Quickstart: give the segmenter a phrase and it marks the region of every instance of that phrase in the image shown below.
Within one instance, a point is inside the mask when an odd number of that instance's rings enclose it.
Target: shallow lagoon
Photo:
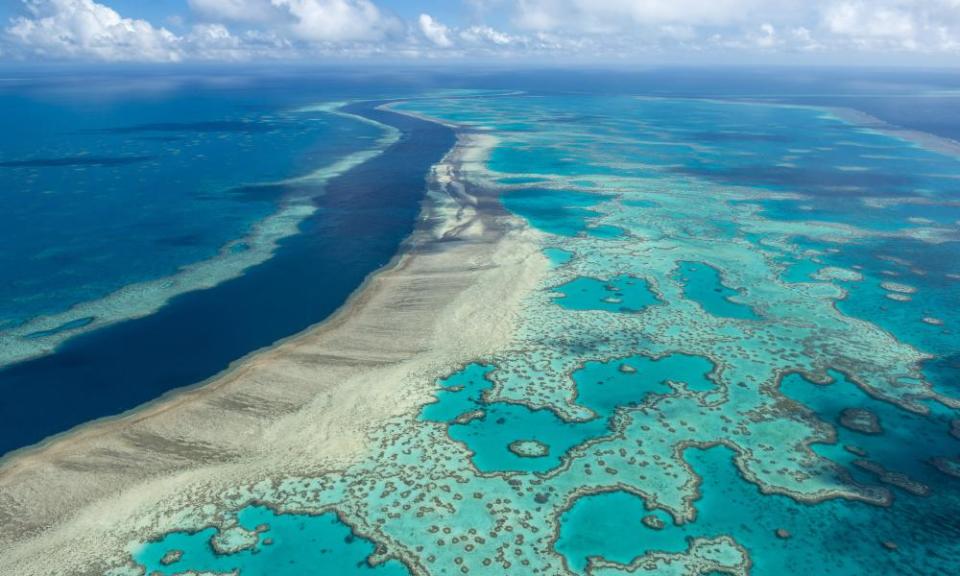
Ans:
[[[716,316],[746,319],[757,319],[757,315],[751,308],[731,299],[739,294],[738,291],[724,285],[717,270],[701,262],[679,262],[676,275],[677,279],[683,284],[685,297],[698,303],[708,312]]]
[[[590,208],[607,199],[602,196],[581,192],[565,190],[547,190],[531,188],[525,188],[505,194],[502,200],[507,208],[534,222],[536,226],[550,233],[568,236],[574,236],[588,230],[588,218],[598,214]]]
[[[186,569],[216,573],[227,573],[235,571],[248,576],[266,575],[299,575],[311,573],[325,573],[343,575],[403,576],[410,573],[400,562],[390,561],[374,566],[367,561],[376,548],[371,542],[357,535],[332,512],[314,516],[284,514],[278,515],[268,508],[252,505],[237,514],[237,525],[228,533],[209,528],[196,533],[173,533],[156,542],[145,544],[135,555],[135,560],[144,566],[147,574],[165,576],[181,573]]]
[[[556,299],[557,304],[571,310],[604,310],[612,312],[639,312],[644,308],[656,303],[657,299],[643,279],[624,275],[611,278],[606,281],[594,278],[580,277],[552,289],[559,294]]]

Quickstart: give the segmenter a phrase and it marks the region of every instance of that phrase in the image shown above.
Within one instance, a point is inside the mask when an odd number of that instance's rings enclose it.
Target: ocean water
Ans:
[[[183,266],[216,257],[224,246],[249,234],[255,224],[274,212],[287,193],[281,182],[333,163],[339,157],[374,146],[380,134],[375,126],[323,112],[298,112],[279,102],[262,102],[241,93],[212,90],[120,98],[102,98],[82,93],[66,99],[7,89],[0,97],[5,128],[0,147],[0,185],[4,189],[2,239],[5,249],[0,256],[0,326],[10,327],[102,298],[127,285],[175,275]]]
[[[374,109],[374,104],[354,104],[343,113],[329,113],[329,94],[287,101],[270,90],[185,90],[102,100],[84,93],[52,102],[39,95],[4,94],[16,128],[0,142],[4,162],[0,174],[10,209],[0,212],[4,242],[2,326],[4,365],[0,370],[1,453],[27,446],[87,421],[129,410],[170,390],[210,378],[241,356],[306,328],[330,315],[369,274],[388,262],[414,225],[428,170],[454,143],[450,131],[437,125]]]
[[[435,401],[370,433],[370,454],[344,469],[306,478],[273,479],[236,489],[163,516],[165,525],[149,542],[131,542],[131,560],[148,571],[231,570],[257,575],[280,565],[305,573],[393,570],[403,558],[414,572],[434,574],[788,574],[804,572],[829,575],[952,574],[960,569],[960,406],[957,326],[960,294],[960,158],[950,144],[903,139],[904,131],[865,123],[834,108],[841,104],[880,114],[890,97],[875,84],[837,96],[832,80],[809,84],[793,76],[768,83],[762,75],[745,84],[715,77],[711,89],[681,73],[652,75],[660,84],[595,75],[596,83],[531,74],[523,92],[430,92],[396,106],[491,135],[497,140],[475,184],[493,187],[506,209],[530,226],[550,266],[538,289],[527,295],[515,319],[515,336],[505,348],[464,365],[436,383]],[[407,167],[411,183],[453,142],[449,131],[379,112],[373,119],[396,126],[407,135],[385,153],[329,184],[318,205],[337,188]],[[253,281],[287,261],[281,249],[273,258],[208,292],[220,300],[235,282],[267,293]],[[322,240],[332,251],[359,221],[346,218]],[[74,340],[94,350],[113,349],[116,341],[95,341],[110,328]],[[478,82],[476,88],[515,87],[521,79]],[[309,239],[310,220],[283,247]],[[939,127],[925,107],[916,127]],[[289,275],[280,274],[270,286],[290,286]],[[211,308],[211,300],[198,300],[192,314]],[[923,90],[897,76],[898,89]],[[430,141],[436,154],[413,154]],[[125,371],[148,362],[134,356]],[[341,210],[357,201],[344,192]],[[955,125],[944,120],[942,137]],[[896,107],[902,124],[910,114]]]

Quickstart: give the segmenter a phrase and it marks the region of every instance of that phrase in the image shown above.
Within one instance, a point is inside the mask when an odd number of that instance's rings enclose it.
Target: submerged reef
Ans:
[[[866,434],[882,434],[882,429],[879,420],[876,415],[868,410],[860,408],[849,408],[842,411],[840,418],[840,424],[849,429]]]
[[[267,544],[245,519],[252,505],[271,507],[270,524],[300,519],[306,531],[332,517],[371,548],[359,569],[420,574],[815,574],[942,573],[955,572],[960,549],[956,389],[927,366],[960,346],[921,318],[957,318],[949,296],[934,296],[960,260],[921,263],[925,274],[890,280],[888,258],[916,245],[945,247],[956,240],[956,222],[917,220],[909,210],[916,185],[935,190],[950,183],[937,175],[960,169],[960,161],[843,121],[821,109],[749,103],[604,97],[483,95],[410,101],[394,107],[484,133],[485,154],[462,173],[474,187],[495,192],[551,263],[536,289],[525,295],[509,343],[438,381],[434,401],[370,434],[366,457],[330,473],[268,479],[221,493],[164,517],[172,531],[145,545],[134,544],[130,562],[110,574],[140,570],[163,575],[185,570],[238,569],[241,574],[263,573],[244,555]],[[187,542],[241,550],[214,565],[186,554],[166,564]],[[863,220],[863,206],[872,194],[881,195],[901,212],[872,215],[887,226]],[[825,200],[841,189],[853,202],[844,207]],[[886,177],[891,163],[910,176]],[[909,312],[881,313],[888,306],[904,306]],[[895,160],[870,159],[879,150]]]

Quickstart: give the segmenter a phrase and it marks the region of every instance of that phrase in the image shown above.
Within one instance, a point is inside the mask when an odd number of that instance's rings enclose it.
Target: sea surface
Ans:
[[[272,85],[208,86],[176,83],[162,90],[129,78],[116,92],[86,91],[71,83],[55,88],[30,86],[0,94],[1,112],[14,128],[0,139],[2,265],[0,269],[0,389],[1,453],[24,447],[88,421],[125,412],[170,390],[210,378],[242,356],[302,330],[332,314],[371,272],[388,263],[415,223],[429,167],[453,145],[452,132],[435,124],[376,110],[377,101],[346,103],[324,94],[290,99]]]
[[[530,228],[550,267],[538,288],[525,297],[507,349],[471,362],[436,382],[435,401],[371,434],[369,455],[339,472],[243,486],[163,516],[185,520],[146,541],[130,543],[130,561],[148,574],[238,570],[241,575],[285,573],[390,574],[709,574],[940,575],[960,572],[960,145],[958,82],[940,73],[761,71],[720,74],[676,69],[643,73],[550,72],[437,75],[424,85],[401,84],[394,107],[496,139],[473,183],[495,192],[507,210]],[[42,410],[24,419],[7,407],[13,449],[88,418],[117,412],[222,369],[229,361],[324,318],[373,270],[388,260],[412,226],[427,169],[453,144],[453,134],[439,125],[354,103],[343,111],[399,129],[399,140],[385,140],[382,127],[300,105],[279,108],[324,117],[326,136],[382,146],[384,151],[302,195],[316,208],[264,261],[212,287],[185,292],[151,314],[68,338],[52,353],[0,371],[0,388],[26,410],[63,393],[70,407],[49,416],[46,431],[27,433]],[[264,209],[209,248],[215,256],[284,203],[262,201],[259,185],[243,207]],[[132,170],[141,160],[103,161],[122,153],[105,149],[85,170]],[[2,157],[10,173],[34,167],[25,153]],[[42,170],[62,170],[71,154],[48,154]],[[133,394],[123,385],[135,380],[143,389]],[[162,376],[142,379],[146,365]],[[341,121],[358,133],[335,131]],[[132,574],[127,564],[109,574]]]

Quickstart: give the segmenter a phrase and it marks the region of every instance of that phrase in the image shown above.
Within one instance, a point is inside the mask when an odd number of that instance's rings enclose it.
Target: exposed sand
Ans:
[[[121,560],[126,543],[151,531],[142,519],[172,503],[267,478],[316,473],[337,469],[365,454],[367,432],[390,417],[411,412],[428,400],[436,379],[477,357],[496,352],[510,339],[521,298],[535,287],[548,266],[527,228],[502,210],[494,195],[466,185],[460,176],[485,157],[493,141],[488,137],[460,134],[456,148],[434,169],[419,225],[394,262],[368,280],[333,318],[276,346],[244,358],[224,374],[190,390],[175,392],[122,417],[91,423],[32,450],[16,454],[0,463],[0,573],[17,575],[95,573]]]

